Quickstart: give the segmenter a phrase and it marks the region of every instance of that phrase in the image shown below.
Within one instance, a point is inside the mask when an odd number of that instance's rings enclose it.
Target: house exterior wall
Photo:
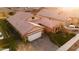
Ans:
[[[38,37],[39,39],[42,35],[42,31],[38,32],[29,36],[28,37],[28,41],[30,41],[30,42],[37,39]]]
[[[58,25],[58,26],[52,28],[52,29],[47,27],[46,26],[44,30],[47,32],[51,32],[55,33],[59,31],[62,31],[63,27],[62,25]]]
[[[52,29],[47,27],[45,27],[44,31],[45,29],[45,32],[52,32]]]

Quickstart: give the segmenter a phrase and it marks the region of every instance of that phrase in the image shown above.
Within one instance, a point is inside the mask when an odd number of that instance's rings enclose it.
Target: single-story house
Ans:
[[[15,14],[15,15],[8,18],[7,21],[17,30],[15,31],[19,31],[17,32],[21,34],[20,35],[24,38],[25,38],[25,41],[27,37],[28,39],[28,41],[32,41],[40,37],[41,37],[43,29],[43,27],[37,24],[30,22],[25,21],[28,19],[26,18],[30,16],[29,15],[28,13],[23,13],[19,12],[21,13]]]

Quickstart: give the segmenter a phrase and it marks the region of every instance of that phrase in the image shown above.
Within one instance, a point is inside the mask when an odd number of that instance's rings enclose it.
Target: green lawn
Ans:
[[[0,40],[0,49],[4,49],[9,47],[9,44],[7,39],[8,37],[8,33],[3,29],[3,25],[4,25],[2,21],[0,19],[0,33],[1,31],[4,37],[4,39],[2,40]]]
[[[55,33],[49,32],[51,33],[46,33],[49,37],[51,41],[60,47],[61,46],[68,41],[73,37],[76,35],[73,33],[67,33],[59,32]]]

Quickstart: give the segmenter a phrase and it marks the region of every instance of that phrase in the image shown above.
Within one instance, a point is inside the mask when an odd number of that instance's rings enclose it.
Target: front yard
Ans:
[[[77,34],[72,33],[68,33],[60,32],[55,33],[49,32],[50,33],[46,33],[49,37],[51,41],[60,47],[61,46],[71,39],[71,38],[75,36]]]

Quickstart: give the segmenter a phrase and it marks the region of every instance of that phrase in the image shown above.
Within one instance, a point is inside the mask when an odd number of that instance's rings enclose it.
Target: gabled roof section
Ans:
[[[7,21],[20,33],[23,37],[26,33],[27,35],[31,30],[32,32],[33,27],[34,28],[37,30],[40,28],[38,27],[42,28],[40,26],[36,26],[26,21],[28,17],[30,17],[31,14],[29,13],[25,13],[21,12],[16,14],[15,15],[8,18]]]

